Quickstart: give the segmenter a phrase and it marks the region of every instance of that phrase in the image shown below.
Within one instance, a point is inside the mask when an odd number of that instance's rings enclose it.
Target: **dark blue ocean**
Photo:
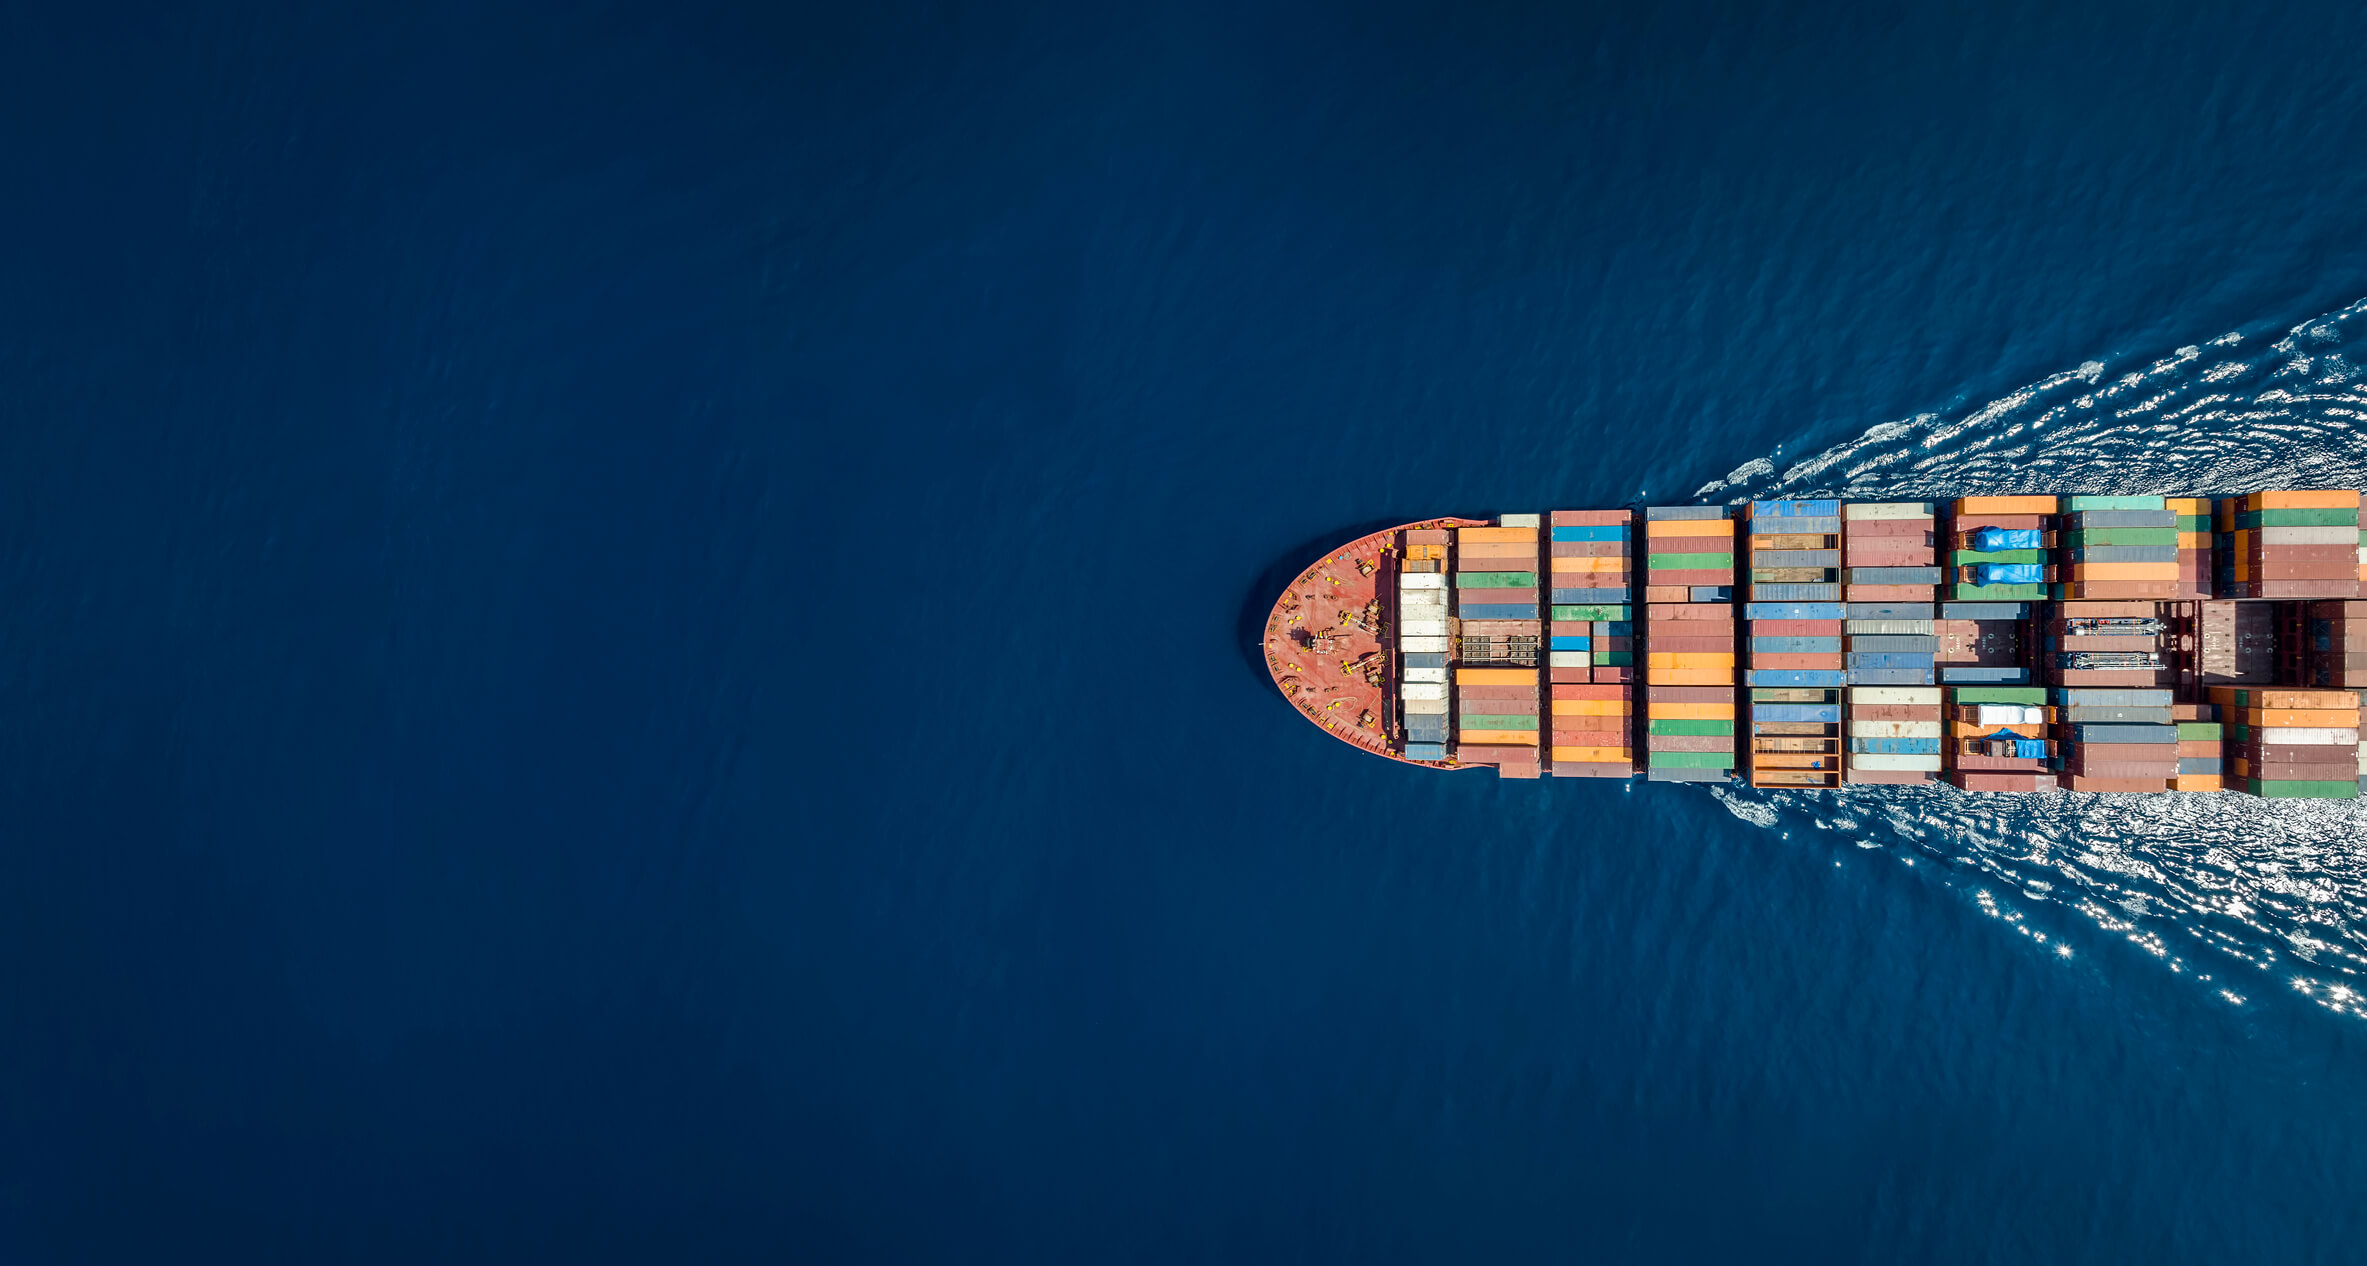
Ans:
[[[0,823],[0,1262],[2355,1263],[2367,1246],[2367,816],[2348,805],[1511,783],[1398,769],[1322,737],[1272,691],[1252,641],[1280,581],[1339,540],[1412,517],[1744,497],[2017,489],[2209,492],[2367,482],[2367,15],[2354,5],[914,5],[206,5],[28,5],[0,22]]]

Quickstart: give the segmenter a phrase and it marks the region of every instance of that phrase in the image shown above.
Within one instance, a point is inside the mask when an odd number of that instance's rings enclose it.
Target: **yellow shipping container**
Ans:
[[[1537,731],[1513,730],[1466,730],[1458,730],[1458,742],[1462,744],[1481,745],[1505,745],[1538,746],[1539,740]]]
[[[1737,717],[1736,705],[1729,703],[1689,703],[1656,702],[1648,704],[1648,719],[1720,719],[1731,720]]]
[[[1646,536],[1651,537],[1720,537],[1731,538],[1734,534],[1735,524],[1730,520],[1653,520],[1646,523]]]
[[[1539,681],[1539,672],[1532,668],[1501,669],[1497,668],[1457,668],[1455,674],[1456,683],[1460,685],[1515,685],[1536,686]]]
[[[1632,702],[1612,700],[1556,699],[1552,703],[1552,714],[1559,716],[1632,716]]]
[[[1551,571],[1557,573],[1621,573],[1628,570],[1629,560],[1622,557],[1555,557],[1550,560]]]
[[[2210,514],[2211,504],[2208,498],[2167,498],[2166,505],[2169,510],[2183,517],[2192,517]]]
[[[1655,666],[1648,670],[1647,676],[1650,683],[1662,685],[1692,685],[1731,686],[1735,678],[1732,667],[1718,668],[1664,668]]]
[[[2014,496],[1977,496],[1961,498],[1954,503],[1957,514],[2028,515],[2050,515],[2058,513],[2058,497],[2018,495]]]
[[[1456,529],[1457,544],[1476,543],[1500,543],[1533,542],[1539,538],[1539,530],[1535,528],[1519,527],[1469,527]]]
[[[2240,691],[2246,695],[2243,705],[2245,709],[2344,709],[2356,711],[2359,705],[2357,692],[2348,690],[2311,690],[2281,687],[2267,689],[2233,686],[2212,686],[2207,688],[2210,701],[2230,709],[2237,705],[2236,697]]]
[[[1538,557],[1538,551],[1534,543],[1496,543],[1480,542],[1459,547],[1459,557],[1468,560],[1504,558],[1532,561]]]
[[[2181,532],[2178,537],[2177,547],[2182,551],[2207,550],[2211,547],[2212,539],[2210,533],[2198,532],[2191,533]]]
[[[2285,491],[2264,491],[2244,498],[2248,509],[2315,509],[2356,508],[2360,503],[2360,493],[2355,490],[2289,490]]]
[[[1607,747],[1554,746],[1551,750],[1552,759],[1557,762],[1590,763],[1632,763],[1631,749]]]
[[[2286,708],[2249,708],[2236,710],[2240,723],[2255,727],[2296,729],[2301,728],[2350,729],[2357,727],[2359,715],[2355,708],[2325,709]]]
[[[1737,662],[1733,652],[1659,652],[1647,654],[1647,668],[1694,669],[1720,667],[1730,668]]]

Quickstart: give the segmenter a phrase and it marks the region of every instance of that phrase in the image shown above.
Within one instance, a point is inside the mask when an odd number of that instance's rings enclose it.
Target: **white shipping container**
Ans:
[[[1536,528],[1542,526],[1542,515],[1537,513],[1513,513],[1499,515],[1498,526]]]
[[[2277,526],[2254,529],[2257,539],[2264,545],[2356,545],[2358,541],[2358,528],[2355,524],[2346,526]]]
[[[1450,651],[1450,639],[1442,636],[1403,636],[1399,638],[1398,649],[1406,653],[1446,653]]]
[[[1549,667],[1558,668],[1591,668],[1591,651],[1549,651]]]
[[[1849,736],[1860,738],[1937,738],[1942,736],[1942,723],[1938,721],[1850,721]]]
[[[2316,728],[2275,728],[2262,727],[2252,730],[2258,741],[2269,745],[2354,746],[2359,742],[2359,732],[2356,728],[2338,729]]]
[[[1401,684],[1400,697],[1408,701],[1423,700],[1431,700],[1443,702],[1447,696],[1447,686],[1442,683],[1421,683],[1407,682]]]
[[[1447,594],[1442,590],[1418,590],[1400,594],[1400,606],[1406,608],[1426,608],[1444,610],[1447,604]]]
[[[1929,519],[1934,517],[1934,502],[1908,502],[1904,503],[1853,503],[1844,505],[1842,517],[1846,520],[1873,521],[1892,520]]]
[[[1976,708],[1976,723],[1982,725],[2044,724],[2044,710],[2040,707],[2012,704],[1978,704]]]
[[[1406,683],[1443,683],[1447,681],[1448,670],[1443,667],[1409,667],[1402,670],[1402,681]]]
[[[1935,631],[1935,622],[1924,620],[1859,620],[1844,622],[1844,633],[1851,635],[1899,635],[1932,636]]]
[[[1851,688],[1847,697],[1852,703],[1870,706],[1939,706],[1942,701],[1942,690],[1938,687],[1868,687]]]
[[[1854,753],[1849,757],[1852,768],[1870,771],[1939,771],[1942,767],[1942,757],[1937,754],[1915,755],[1901,754]]]
[[[1444,573],[1402,573],[1399,577],[1399,589],[1404,590],[1443,590],[1446,586],[1446,577]]]
[[[1401,705],[1401,711],[1408,715],[1432,715],[1445,716],[1448,711],[1448,702],[1443,697],[1434,699],[1403,699]]]
[[[1443,619],[1422,619],[1409,617],[1403,623],[1402,634],[1409,637],[1443,637],[1448,631],[1447,621]]]

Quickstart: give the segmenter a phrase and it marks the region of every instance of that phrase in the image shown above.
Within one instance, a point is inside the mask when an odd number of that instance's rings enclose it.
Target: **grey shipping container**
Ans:
[[[1448,657],[1445,653],[1429,652],[1408,652],[1403,655],[1403,660],[1406,667],[1413,668],[1442,668],[1447,665]]]
[[[1728,518],[1730,513],[1728,507],[1710,506],[1675,506],[1671,507],[1649,507],[1644,510],[1644,519],[1660,521],[1683,520],[1719,520]]]
[[[1838,568],[1840,564],[1840,550],[1754,550],[1749,555],[1749,566],[1754,569],[1783,568]]]
[[[2221,758],[2203,757],[2180,757],[2178,764],[2178,774],[2183,775],[2210,775],[2223,773],[2223,762]]]
[[[1848,575],[1849,583],[1861,585],[1903,585],[1916,586],[1941,584],[1943,576],[1942,569],[1937,567],[1870,567],[1850,569]]]
[[[1721,782],[1730,781],[1730,771],[1719,769],[1692,768],[1653,768],[1646,772],[1647,781],[1686,782]]]
[[[2030,672],[2027,668],[1947,665],[1940,668],[1942,681],[1952,684],[2026,684],[2030,681]]]
[[[2061,709],[2063,722],[2076,724],[2091,723],[2117,723],[2159,725],[2174,724],[2172,707],[2155,707],[2070,706]]]
[[[1855,686],[1912,686],[1936,684],[1936,671],[1930,668],[1851,668],[1847,674],[1849,684]]]
[[[1885,604],[1851,603],[1845,605],[1845,618],[1851,620],[1898,620],[1929,621],[1935,619],[1935,605],[1930,603],[1907,603]]]
[[[2028,603],[2015,603],[1948,602],[1943,604],[1941,618],[1951,620],[1985,621],[2025,619],[2028,614]]]
[[[2059,687],[2052,692],[2052,699],[2058,706],[2091,707],[2170,707],[2175,703],[2173,691],[2163,689],[2071,687]]]
[[[2079,512],[2064,516],[2063,523],[2067,531],[2085,528],[2148,528],[2177,527],[2178,514],[2169,510],[2125,510],[2121,511],[2093,511]]]
[[[1841,531],[1841,520],[1837,517],[1770,517],[1754,519],[1749,526],[1753,535],[1838,535]]]
[[[2071,727],[2071,736],[2079,742],[2105,744],[2176,744],[2178,740],[2175,726],[2082,724]]]
[[[1938,638],[1934,636],[1859,635],[1851,637],[1849,650],[1861,652],[1918,652],[1928,654],[1936,653],[1939,648]]]
[[[1899,635],[1930,636],[1935,633],[1935,622],[1927,619],[1914,620],[1900,619],[1853,619],[1845,623],[1844,632],[1851,635]]]
[[[1753,602],[1837,602],[1840,596],[1840,585],[1831,583],[1794,583],[1790,584],[1758,584],[1750,586],[1750,597]]]

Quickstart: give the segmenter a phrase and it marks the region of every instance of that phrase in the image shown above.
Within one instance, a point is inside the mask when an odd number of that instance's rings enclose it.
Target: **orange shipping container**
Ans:
[[[2012,495],[2008,496],[1978,496],[1959,498],[1955,504],[1956,514],[2052,515],[2058,513],[2058,499],[2053,496]]]
[[[1596,716],[1619,717],[1632,715],[1632,703],[1627,701],[1568,699],[1553,699],[1553,714],[1557,716]]]
[[[2235,712],[2241,724],[2264,728],[2304,728],[2349,729],[2357,727],[2358,713],[2353,709],[2246,708]]]
[[[1674,652],[1670,653],[1648,653],[1647,666],[1654,669],[1664,668],[1675,669],[1732,668],[1736,658],[1732,652]]]
[[[1654,685],[1667,685],[1731,686],[1735,677],[1731,666],[1719,668],[1666,668],[1654,666],[1647,671],[1647,678]]]
[[[1629,749],[1618,747],[1555,746],[1551,749],[1552,759],[1557,762],[1590,763],[1630,763],[1632,759]]]
[[[1534,731],[1492,730],[1480,730],[1464,729],[1458,731],[1458,744],[1469,744],[1538,746],[1538,734]]]
[[[1646,523],[1646,536],[1651,537],[1733,537],[1735,525],[1731,520],[1653,520]]]
[[[1625,573],[1628,569],[1628,559],[1614,557],[1555,557],[1550,560],[1550,571],[1557,573]]]
[[[1509,669],[1471,668],[1458,668],[1454,676],[1458,685],[1502,685],[1535,686],[1539,680],[1537,671],[1532,668]]]
[[[2355,508],[2360,505],[2361,496],[2357,490],[2289,490],[2285,491],[2265,491],[2243,498],[2249,508],[2264,509],[2302,509]]]
[[[1736,705],[1732,703],[1694,703],[1655,702],[1647,704],[1649,719],[1736,719]]]

